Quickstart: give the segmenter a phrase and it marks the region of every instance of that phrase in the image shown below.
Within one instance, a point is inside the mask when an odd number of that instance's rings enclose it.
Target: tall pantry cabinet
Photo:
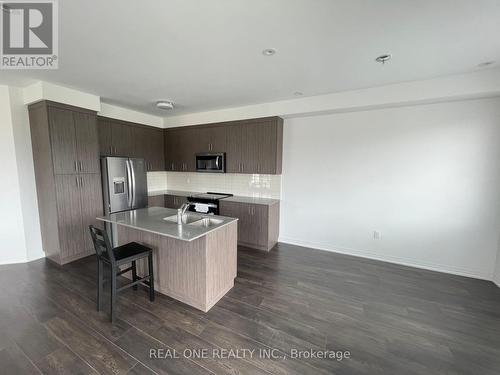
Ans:
[[[101,180],[99,158],[99,149],[96,112],[76,107],[48,101],[42,101],[29,106],[29,114],[35,173],[43,249],[47,257],[61,265],[86,256],[94,252],[88,228],[89,225],[102,226],[95,218],[103,214]]]

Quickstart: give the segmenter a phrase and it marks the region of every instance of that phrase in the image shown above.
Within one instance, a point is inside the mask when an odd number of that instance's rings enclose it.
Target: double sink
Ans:
[[[183,224],[195,227],[203,227],[207,228],[222,224],[223,220],[211,217],[208,217],[190,213],[186,213],[182,215],[182,220],[181,224]],[[174,223],[178,223],[177,215],[174,215],[163,218],[163,220]]]

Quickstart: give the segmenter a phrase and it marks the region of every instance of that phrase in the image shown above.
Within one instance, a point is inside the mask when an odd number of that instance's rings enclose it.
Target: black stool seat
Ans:
[[[144,257],[145,253],[152,252],[152,249],[140,244],[135,242],[131,242],[114,248],[112,249],[117,265],[125,264],[130,262]]]
[[[112,322],[114,317],[114,307],[116,303],[116,294],[125,289],[131,287],[136,291],[139,283],[149,287],[150,300],[154,302],[154,287],[153,260],[152,249],[136,242],[127,243],[112,249],[106,231],[96,228],[91,225],[89,227],[96,253],[98,262],[98,280],[97,303],[97,310],[100,311],[102,306],[102,292],[104,280],[103,275],[103,264],[105,263],[109,265],[111,269],[111,312],[110,316]],[[136,261],[147,257],[148,269],[148,274],[142,277],[137,277],[137,270]],[[117,277],[132,270],[132,282],[117,288]],[[130,267],[123,269],[118,267],[131,263]]]

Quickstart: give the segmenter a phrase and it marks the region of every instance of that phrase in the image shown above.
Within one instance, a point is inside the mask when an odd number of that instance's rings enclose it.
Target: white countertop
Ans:
[[[152,233],[185,241],[192,241],[235,221],[239,219],[213,215],[206,215],[190,212],[190,214],[202,217],[208,217],[222,220],[222,223],[208,227],[199,226],[195,226],[188,224],[183,224],[179,225],[173,222],[162,220],[166,217],[172,216],[177,214],[177,210],[160,207],[151,207],[111,214],[107,216],[97,217],[97,219],[103,221]]]

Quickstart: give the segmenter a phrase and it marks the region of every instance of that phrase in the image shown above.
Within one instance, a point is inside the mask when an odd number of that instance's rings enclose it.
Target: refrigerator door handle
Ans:
[[[127,198],[129,208],[133,207],[132,206],[132,196],[133,192],[131,191],[133,190],[132,183],[132,177],[131,164],[130,160],[127,160],[126,163],[127,182],[128,198],[128,200]]]
[[[131,172],[132,190],[131,208],[134,208],[136,205],[136,180],[134,164],[132,161],[133,160],[129,160]]]

